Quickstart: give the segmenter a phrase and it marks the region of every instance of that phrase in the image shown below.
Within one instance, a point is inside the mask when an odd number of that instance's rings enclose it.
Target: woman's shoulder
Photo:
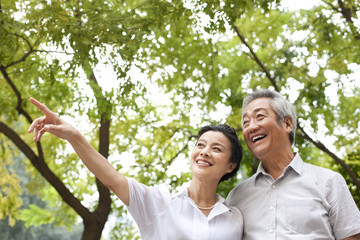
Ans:
[[[129,186],[129,192],[131,196],[131,194],[151,196],[151,198],[155,201],[161,201],[166,202],[170,201],[172,197],[172,192],[171,194],[170,189],[163,185],[157,185],[149,186],[142,183],[138,181],[133,178],[127,177],[128,182]]]

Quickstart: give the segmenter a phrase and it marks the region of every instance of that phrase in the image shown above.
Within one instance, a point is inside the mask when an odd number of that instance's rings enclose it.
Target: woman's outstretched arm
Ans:
[[[106,158],[103,157],[100,153],[95,150],[92,146],[78,130],[70,124],[60,118],[46,106],[33,98],[30,98],[30,101],[45,115],[34,120],[30,126],[28,131],[29,133],[33,132],[33,137],[34,141],[38,142],[46,131],[60,138],[67,140],[72,146],[77,154],[86,166],[100,181],[117,195],[124,204],[129,205],[129,186],[126,177],[116,171]]]

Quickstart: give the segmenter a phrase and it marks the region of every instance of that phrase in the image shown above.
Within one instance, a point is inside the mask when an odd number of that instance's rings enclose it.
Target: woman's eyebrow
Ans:
[[[216,142],[212,144],[214,145],[218,146],[217,145],[225,148],[225,146],[219,142]],[[198,142],[202,142],[207,143],[207,141],[203,139],[199,139]]]

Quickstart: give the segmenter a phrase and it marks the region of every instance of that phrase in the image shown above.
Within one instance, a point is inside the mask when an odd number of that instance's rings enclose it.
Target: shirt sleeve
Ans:
[[[349,190],[345,180],[340,174],[336,174],[331,183],[329,187],[329,191],[328,200],[330,205],[329,218],[330,223],[332,226],[334,234],[337,239],[341,239],[352,236],[356,234],[360,233],[360,213],[358,208]]]
[[[144,234],[153,224],[154,220],[154,216],[163,212],[167,204],[171,200],[170,192],[164,190],[157,187],[150,187],[143,184],[139,183],[133,179],[128,178],[129,190],[129,205],[126,206],[129,212],[132,216],[137,224],[141,233]]]
[[[244,221],[242,213],[239,209],[234,206],[230,206],[231,211],[233,212],[232,217],[234,220],[235,224],[239,225],[238,226],[239,232],[237,236],[236,235],[237,239],[242,240],[243,233],[244,229]]]

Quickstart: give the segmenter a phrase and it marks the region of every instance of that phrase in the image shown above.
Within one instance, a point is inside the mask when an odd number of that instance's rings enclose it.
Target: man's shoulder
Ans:
[[[335,185],[336,185],[340,183],[344,183],[345,181],[344,177],[339,173],[333,170],[320,166],[315,165],[308,163],[304,163],[304,169],[303,176],[307,176],[305,177],[312,179],[316,185],[321,185],[328,188],[332,188],[334,184]]]
[[[244,196],[244,193],[246,196],[246,191],[249,189],[254,189],[255,181],[256,177],[257,176],[253,175],[252,176],[246,179],[241,182],[235,187],[232,189],[228,196],[228,200],[229,198],[233,198],[235,196]],[[242,194],[237,194],[237,193],[241,193]]]
[[[331,178],[335,176],[340,175],[339,173],[335,171],[328,168],[316,165],[310,163],[304,162],[304,171],[307,172],[318,175],[322,175],[326,177],[330,177]]]
[[[335,171],[325,167],[316,165],[314,164],[303,161],[300,157],[301,156],[297,154],[298,160],[299,162],[300,160],[303,165],[302,166],[302,170],[306,173],[314,174],[314,173],[318,175],[319,174],[331,177],[338,175],[340,175],[339,173]]]
[[[255,183],[256,178],[257,174],[255,174],[245,179],[238,184],[234,189],[239,188],[245,188],[249,186],[250,185],[254,185]]]

